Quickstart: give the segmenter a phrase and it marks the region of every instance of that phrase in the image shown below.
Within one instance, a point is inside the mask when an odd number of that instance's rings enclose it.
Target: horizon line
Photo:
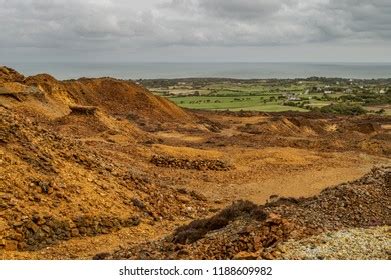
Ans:
[[[235,63],[240,64],[296,64],[294,63],[303,64],[391,64],[391,61],[382,62],[372,61],[256,61],[252,62],[246,61],[49,61],[45,62],[35,61],[21,62],[13,61],[3,61],[2,64],[4,67],[7,64],[33,64],[37,63],[42,64],[48,63],[46,64],[76,64],[74,63],[83,64],[90,64],[94,63],[99,64],[107,64],[111,63],[120,64],[158,64],[156,63],[165,64],[220,64],[226,64],[230,63],[235,64]]]

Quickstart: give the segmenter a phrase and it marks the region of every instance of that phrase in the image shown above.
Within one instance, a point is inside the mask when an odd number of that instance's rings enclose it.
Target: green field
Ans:
[[[391,80],[359,80],[316,78],[312,79],[258,80],[206,79],[145,80],[139,81],[155,94],[168,98],[179,106],[184,108],[208,110],[255,111],[273,112],[290,111],[299,111],[303,112],[324,110],[323,107],[334,104],[341,104],[348,107],[352,105],[362,106],[370,113],[378,113],[379,109],[384,109],[382,114],[390,115],[391,91]]]
[[[195,109],[214,110],[227,110],[238,111],[242,110],[251,111],[260,111],[271,112],[290,111],[288,110],[297,111],[309,111],[304,109],[296,107],[290,106],[285,106],[280,102],[274,102],[270,101],[270,96],[253,96],[231,97],[198,96],[197,97],[191,96],[187,97],[170,97],[170,99],[178,105],[185,108]]]

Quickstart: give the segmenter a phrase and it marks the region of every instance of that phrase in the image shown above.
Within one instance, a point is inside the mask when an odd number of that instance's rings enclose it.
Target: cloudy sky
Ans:
[[[391,62],[391,0],[202,0],[4,0],[0,0],[0,62],[47,61],[59,62],[66,61],[131,61],[174,62],[238,61],[259,62],[265,61],[358,62]]]

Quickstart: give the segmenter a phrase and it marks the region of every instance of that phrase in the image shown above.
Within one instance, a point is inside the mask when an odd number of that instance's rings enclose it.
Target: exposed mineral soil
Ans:
[[[169,259],[340,259],[389,258],[391,211],[390,191],[391,119],[385,116],[348,117],[307,113],[243,113],[193,111],[181,109],[166,99],[154,95],[135,82],[106,78],[59,81],[46,73],[28,78],[8,67],[0,67],[0,259],[109,259],[128,258]],[[371,251],[370,258],[362,253]]]

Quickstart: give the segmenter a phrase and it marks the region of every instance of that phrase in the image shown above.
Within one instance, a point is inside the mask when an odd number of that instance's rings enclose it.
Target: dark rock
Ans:
[[[101,253],[99,253],[94,256],[93,259],[94,260],[103,260],[107,259],[110,255],[109,253],[105,252]]]

